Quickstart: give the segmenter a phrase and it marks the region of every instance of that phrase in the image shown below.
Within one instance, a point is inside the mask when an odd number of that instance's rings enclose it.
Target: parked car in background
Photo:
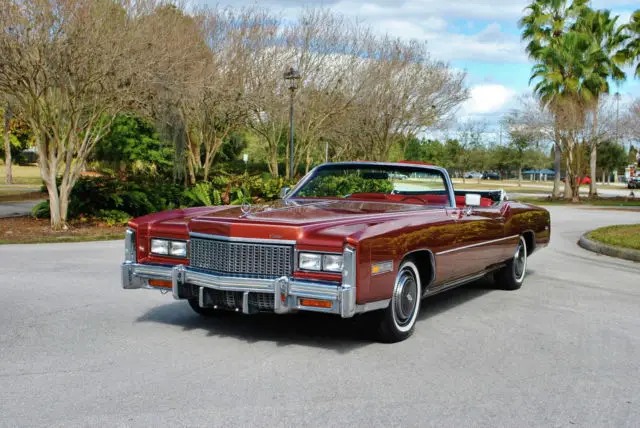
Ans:
[[[496,172],[484,172],[482,175],[482,179],[489,180],[500,180],[501,178],[500,174]]]
[[[483,173],[472,171],[464,174],[464,178],[468,178],[473,179],[473,178],[477,179],[481,179],[483,177]]]
[[[379,339],[385,342],[398,342],[413,334],[422,299],[489,275],[498,289],[519,290],[525,278],[528,257],[548,245],[550,238],[550,214],[545,208],[506,199],[503,191],[455,191],[446,169],[434,166],[371,162],[325,163],[313,169],[291,190],[286,189],[281,200],[257,206],[245,205],[199,207],[158,212],[129,221],[125,242],[125,259],[121,266],[122,288],[127,289],[147,289],[171,292],[175,299],[186,300],[195,313],[212,318],[224,310],[247,314],[266,312],[284,314],[302,311],[315,311],[347,318],[361,315]],[[419,178],[408,181],[391,179],[399,174]]]

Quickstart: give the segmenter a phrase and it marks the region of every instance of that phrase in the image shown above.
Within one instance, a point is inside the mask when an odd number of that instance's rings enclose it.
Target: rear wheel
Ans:
[[[525,238],[520,236],[519,242],[513,257],[507,262],[506,266],[497,272],[494,277],[498,288],[506,290],[516,290],[521,288],[526,274],[527,260],[527,250]]]
[[[401,265],[398,271],[395,282],[392,297],[389,306],[385,309],[375,314],[377,326],[377,338],[383,342],[393,343],[405,340],[413,334],[417,317],[420,307],[422,291],[420,279],[417,267],[412,261],[405,261]]]

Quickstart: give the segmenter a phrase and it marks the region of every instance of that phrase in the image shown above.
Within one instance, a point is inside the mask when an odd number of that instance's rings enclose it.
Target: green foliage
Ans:
[[[29,163],[33,161],[25,152],[32,144],[32,133],[25,122],[15,117],[11,117],[9,129],[10,146],[12,159],[12,163],[17,164]],[[0,157],[5,160],[4,133],[4,110],[0,109]]]
[[[171,174],[174,148],[169,144],[163,143],[155,129],[154,125],[150,120],[134,115],[123,114],[117,117],[111,127],[110,131],[96,146],[92,160],[100,162],[103,166],[116,172],[152,174],[160,174],[166,176]]]
[[[393,184],[390,180],[386,179],[365,178],[355,174],[337,176],[331,175],[317,177],[308,183],[304,191],[300,193],[300,196],[312,197],[315,196],[344,197],[356,193],[389,193],[394,189]]]
[[[182,204],[182,190],[181,186],[153,180],[125,181],[111,177],[81,177],[76,183],[70,195],[68,218],[90,217],[99,218],[102,213],[114,210],[122,211],[133,217],[144,215],[153,212],[176,208]],[[48,218],[49,203],[46,201],[34,208],[33,215],[40,218]]]
[[[627,165],[627,155],[623,146],[614,142],[609,141],[605,141],[598,146],[598,166],[607,171],[611,171],[623,168]]]
[[[155,212],[184,207],[221,205],[226,204],[236,205],[245,202],[256,202],[269,201],[279,198],[280,189],[284,186],[290,186],[292,182],[281,177],[239,175],[241,176],[216,176],[209,182],[201,182],[188,188],[165,181],[139,178],[135,179],[123,180],[113,177],[81,177],[71,191],[68,215],[68,219],[81,218],[91,218],[100,219],[112,224],[121,224],[125,218],[137,217]],[[31,214],[39,218],[49,218],[49,202],[45,201],[34,208]]]
[[[192,187],[185,190],[184,195],[196,206],[209,206],[213,205],[212,200],[213,187],[211,183],[206,182],[198,183]]]
[[[117,210],[100,210],[97,214],[96,219],[106,222],[109,226],[120,225],[126,225],[131,218],[129,214],[123,211]]]

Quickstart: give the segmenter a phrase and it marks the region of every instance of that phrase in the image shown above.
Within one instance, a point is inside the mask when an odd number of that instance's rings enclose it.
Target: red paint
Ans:
[[[496,207],[488,206],[486,201],[469,215],[461,208],[443,208],[410,201],[400,202],[388,197],[382,199],[360,194],[359,198],[345,199],[299,199],[287,205],[282,201],[253,207],[250,215],[244,216],[239,206],[223,206],[166,211],[134,219],[128,224],[137,231],[138,263],[186,264],[186,260],[148,255],[149,239],[153,236],[187,240],[190,232],[245,238],[296,240],[298,250],[342,252],[345,245],[352,245],[357,250],[357,302],[362,303],[390,297],[397,268],[406,255],[417,250],[432,251],[436,262],[434,287],[439,287],[452,280],[481,271],[492,264],[512,258],[519,235],[525,232],[534,232],[536,246],[545,246],[549,243],[550,225],[549,212],[543,208],[506,200]],[[295,278],[340,281],[341,274],[296,272]],[[394,271],[371,277],[371,263],[393,260]],[[475,245],[498,239],[492,244]],[[502,239],[514,235],[514,239]],[[423,200],[433,198],[421,196]]]

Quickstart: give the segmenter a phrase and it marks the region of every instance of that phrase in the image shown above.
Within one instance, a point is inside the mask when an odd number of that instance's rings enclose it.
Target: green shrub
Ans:
[[[123,211],[117,210],[100,210],[96,217],[99,220],[106,222],[109,226],[120,225],[124,225],[132,218],[129,214]]]
[[[248,201],[258,202],[278,199],[280,190],[283,186],[292,184],[290,179],[256,176],[220,176],[215,177],[209,182],[201,182],[187,188],[182,185],[156,180],[139,178],[123,180],[113,177],[81,177],[75,184],[70,196],[68,219],[82,218],[95,218],[117,223],[123,221],[125,214],[132,218],[155,212],[183,207],[206,206],[229,204],[236,205]],[[39,218],[49,218],[49,202],[45,201],[34,208],[32,214]]]

